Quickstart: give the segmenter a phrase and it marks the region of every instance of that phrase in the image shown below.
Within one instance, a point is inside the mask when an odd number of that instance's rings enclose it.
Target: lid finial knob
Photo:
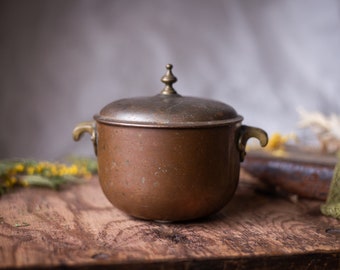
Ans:
[[[165,85],[165,86],[162,91],[161,94],[166,95],[177,94],[177,93],[172,86],[177,80],[177,78],[173,75],[172,70],[172,64],[167,64],[166,67],[167,70],[165,75],[161,78],[161,80]]]

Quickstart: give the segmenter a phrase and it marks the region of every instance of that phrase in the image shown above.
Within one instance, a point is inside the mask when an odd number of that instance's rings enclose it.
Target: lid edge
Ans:
[[[241,115],[237,115],[236,117],[229,119],[221,120],[217,120],[197,122],[192,122],[174,123],[168,122],[170,123],[140,122],[127,122],[113,121],[112,119],[103,117],[97,114],[93,117],[97,122],[110,125],[122,126],[133,127],[157,128],[194,128],[209,127],[222,126],[240,122],[244,119]]]

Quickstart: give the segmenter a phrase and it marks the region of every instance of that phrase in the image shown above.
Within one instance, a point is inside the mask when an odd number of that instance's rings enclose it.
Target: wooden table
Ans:
[[[340,225],[337,220],[322,216],[319,210],[321,202],[301,199],[296,203],[282,197],[263,193],[258,182],[248,181],[248,177],[243,172],[239,187],[234,199],[219,213],[206,219],[193,222],[169,224],[137,220],[129,217],[113,207],[105,198],[96,178],[85,184],[70,186],[61,191],[32,188],[19,189],[0,197],[0,269],[14,269],[22,268],[29,269],[45,268],[98,269],[282,269],[340,269]]]

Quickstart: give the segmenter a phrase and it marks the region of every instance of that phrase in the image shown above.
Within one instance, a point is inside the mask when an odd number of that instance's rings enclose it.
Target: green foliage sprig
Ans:
[[[6,160],[0,161],[0,195],[3,194],[12,188],[19,186],[25,187],[30,186],[40,186],[54,189],[58,189],[61,185],[71,183],[79,183],[91,178],[93,174],[97,174],[97,163],[95,159],[79,158],[70,158],[71,163],[69,164],[42,161],[28,160]]]

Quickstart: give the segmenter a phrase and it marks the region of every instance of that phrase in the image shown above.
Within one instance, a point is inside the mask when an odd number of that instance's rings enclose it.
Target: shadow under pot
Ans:
[[[168,64],[166,73],[161,80],[165,85],[161,93],[150,97],[141,97],[118,100],[107,105],[95,117],[93,122],[84,122],[77,125],[73,132],[73,139],[78,141],[84,132],[90,133],[98,161],[98,172],[100,184],[105,195],[114,206],[128,214],[141,219],[163,221],[178,221],[189,220],[204,217],[217,212],[227,204],[233,196],[239,182],[240,162],[244,160],[247,140],[251,137],[257,138],[262,146],[266,145],[268,140],[266,132],[258,128],[242,125],[243,118],[230,106],[218,101],[193,97],[180,96],[171,85],[178,80],[172,73],[172,65]]]

